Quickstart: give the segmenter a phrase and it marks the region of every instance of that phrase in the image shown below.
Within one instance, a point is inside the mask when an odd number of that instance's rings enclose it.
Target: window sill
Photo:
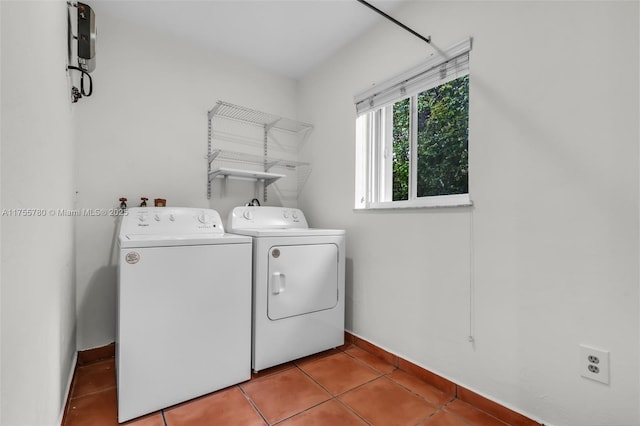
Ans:
[[[408,209],[423,208],[440,208],[463,207],[468,207],[474,205],[470,198],[469,194],[457,194],[455,195],[449,195],[425,197],[413,200],[370,203],[364,205],[355,207],[353,211],[382,210]]]

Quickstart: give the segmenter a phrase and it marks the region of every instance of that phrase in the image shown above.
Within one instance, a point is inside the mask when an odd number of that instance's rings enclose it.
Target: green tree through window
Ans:
[[[468,138],[469,76],[467,75],[420,93],[413,98],[417,105],[417,157],[416,196],[420,197],[468,193]],[[393,104],[393,200],[409,200],[409,191],[411,152],[411,102],[408,98]]]
[[[394,104],[393,111],[393,201],[403,200],[407,200],[409,191],[410,141],[410,135],[411,129],[410,124],[411,108],[410,99],[408,98]]]

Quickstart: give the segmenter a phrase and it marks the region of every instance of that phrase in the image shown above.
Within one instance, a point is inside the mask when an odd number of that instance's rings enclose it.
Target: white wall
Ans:
[[[1,99],[3,99],[2,92],[2,73],[3,75],[2,59],[0,55],[0,125],[2,121],[2,114]],[[2,281],[3,277],[0,269],[0,332],[2,329],[2,316],[1,312],[2,300]],[[0,132],[0,190],[2,187],[2,136]],[[1,383],[0,386],[0,425],[2,422],[2,407],[4,404],[2,394]],[[0,266],[2,261],[2,222],[0,219]],[[2,378],[2,339],[0,336],[0,382]],[[0,210],[3,206],[3,200],[0,192]],[[2,32],[0,26],[0,47],[2,46]],[[2,7],[0,7],[0,25],[2,21]]]
[[[415,2],[406,5],[393,16],[434,39],[432,48],[386,21],[302,79],[299,92],[300,118],[316,125],[305,153],[315,166],[300,203],[314,225],[347,228],[347,326],[352,332],[445,377],[545,423],[559,425],[638,425],[639,371],[638,128],[638,2]],[[355,113],[351,96],[423,60],[437,48],[443,48],[472,35],[470,105],[470,192],[475,206],[466,208],[355,213],[353,207]],[[611,384],[605,385],[579,377],[578,344],[587,344],[611,351]],[[476,343],[467,342],[470,328]]]
[[[200,47],[111,16],[100,9],[101,3],[95,3],[98,25],[97,67],[94,74],[94,96],[81,100],[83,108],[78,110],[78,208],[111,208],[117,206],[119,197],[126,196],[131,207],[139,205],[139,197],[164,198],[173,206],[213,207],[224,217],[232,206],[249,201],[254,195],[252,184],[233,182],[229,192],[238,196],[220,198],[219,183],[214,184],[214,196],[210,203],[206,196],[207,113],[219,99],[295,119],[295,82],[258,69],[232,57],[214,54]],[[77,224],[77,282],[78,348],[82,350],[107,344],[115,340],[116,306],[115,302],[116,276],[117,221],[111,217],[79,217]]]
[[[295,118],[297,104],[303,109],[298,117],[316,125],[305,151],[314,168],[300,203],[315,226],[344,226],[348,232],[348,328],[357,334],[506,405],[553,425],[638,424],[639,253],[638,248],[638,2],[470,2],[412,2],[396,14],[443,47],[473,35],[471,95],[471,189],[474,208],[355,214],[352,209],[354,115],[352,94],[416,63],[433,50],[386,22],[303,79],[299,93],[295,82],[263,72],[230,57],[217,55],[100,13],[98,53],[94,95],[73,107],[78,136],[73,134],[67,88],[62,71],[65,61],[66,8],[62,2],[2,2],[2,207],[73,208],[73,148],[70,141],[76,140],[78,208],[115,208],[118,197],[163,196],[173,205],[211,206],[224,213],[241,199],[205,198],[206,112],[218,98]],[[2,218],[2,424],[52,424],[59,413],[73,352],[73,230],[71,218]],[[83,217],[77,219],[77,279],[78,349],[100,346],[115,340],[115,219]],[[578,377],[578,343],[591,344],[611,351],[611,384],[606,386]],[[17,37],[24,10],[39,22],[27,36]],[[468,344],[470,278],[475,345]]]
[[[1,313],[2,299],[2,281],[3,277],[0,269],[0,332],[2,329],[2,317]],[[0,135],[0,188],[2,188],[2,143],[1,132]],[[0,56],[0,103],[2,98],[2,76],[3,72],[2,59]],[[2,339],[0,336],[0,381],[2,378],[2,366],[3,368],[2,359]],[[2,222],[0,219],[0,266],[2,261]],[[4,405],[2,396],[1,383],[0,386],[0,425],[2,422],[2,406]],[[0,192],[0,210],[3,206],[3,200]],[[2,32],[0,26],[0,47],[2,46]],[[2,113],[1,102],[0,105],[0,124],[2,121]],[[0,25],[2,21],[2,7],[0,7]]]
[[[2,234],[1,379],[1,424],[6,425],[50,425],[59,424],[75,353],[75,296],[73,219],[68,217],[56,217],[47,213],[47,217],[20,217],[2,216]],[[0,5],[2,34],[1,113],[1,198],[4,209],[72,209],[74,201],[74,164],[72,119],[69,90],[65,69],[67,58],[67,7],[64,1],[21,2],[2,1]]]

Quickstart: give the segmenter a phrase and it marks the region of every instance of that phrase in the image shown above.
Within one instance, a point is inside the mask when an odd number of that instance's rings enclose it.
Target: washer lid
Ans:
[[[158,247],[183,246],[205,245],[228,244],[251,244],[251,238],[247,236],[236,235],[232,234],[208,234],[186,235],[177,236],[175,235],[160,235],[138,234],[131,234],[127,235],[120,235],[119,240],[119,248],[125,248]]]

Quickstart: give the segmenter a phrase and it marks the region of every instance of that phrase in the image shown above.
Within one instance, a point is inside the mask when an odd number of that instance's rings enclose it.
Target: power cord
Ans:
[[[79,67],[68,65],[67,70],[71,69],[76,70],[81,72],[80,90],[80,94],[86,97],[91,96],[93,89],[93,84],[91,75],[85,70]],[[85,93],[84,78],[85,74],[89,80],[89,91]],[[76,102],[80,96],[77,96],[77,93],[73,94]]]

